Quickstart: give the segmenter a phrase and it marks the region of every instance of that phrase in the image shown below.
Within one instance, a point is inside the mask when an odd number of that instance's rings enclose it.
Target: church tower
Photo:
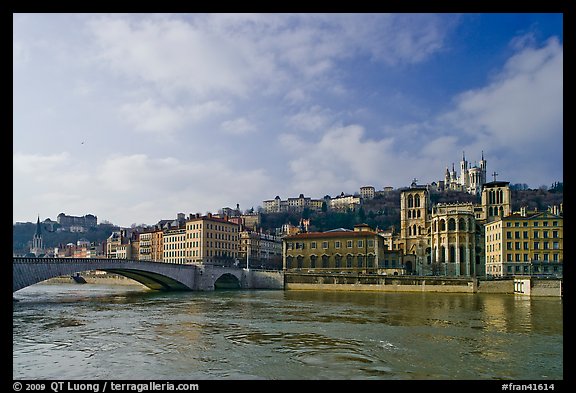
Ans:
[[[32,240],[32,246],[30,250],[30,252],[34,254],[36,256],[40,256],[38,255],[43,254],[43,248],[44,248],[40,221],[39,220],[39,215],[38,217],[36,226],[36,230]]]
[[[481,159],[479,164],[481,172],[481,184],[483,185],[487,182],[486,173],[486,160],[484,159],[483,150],[482,152]]]
[[[464,188],[462,189],[466,190],[469,184],[468,177],[468,164],[465,158],[465,155],[463,150],[462,162],[461,160],[460,165],[460,175],[459,184]]]

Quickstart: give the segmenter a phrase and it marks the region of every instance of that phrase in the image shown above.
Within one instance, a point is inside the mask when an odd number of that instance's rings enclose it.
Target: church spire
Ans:
[[[39,214],[38,217],[36,226],[36,230],[35,234],[38,238],[39,237],[42,235],[41,230],[41,226],[39,218]]]

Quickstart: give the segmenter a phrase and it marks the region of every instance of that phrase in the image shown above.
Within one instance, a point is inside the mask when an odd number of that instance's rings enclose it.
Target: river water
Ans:
[[[260,290],[199,292],[154,292],[134,286],[84,284],[37,284],[14,293],[13,309],[13,379],[132,379],[155,380],[240,379],[321,379],[477,380],[500,379],[563,380],[563,308],[561,298],[527,298],[513,295]]]

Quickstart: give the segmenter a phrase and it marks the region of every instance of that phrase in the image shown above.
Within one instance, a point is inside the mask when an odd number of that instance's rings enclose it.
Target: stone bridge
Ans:
[[[124,276],[139,282],[151,289],[158,290],[191,290],[208,291],[213,290],[221,283],[227,286],[248,289],[284,289],[284,276],[282,271],[264,272],[232,267],[225,267],[213,265],[195,265],[121,259],[71,258],[27,258],[13,257],[13,292],[54,277],[68,276],[87,271],[97,270]]]

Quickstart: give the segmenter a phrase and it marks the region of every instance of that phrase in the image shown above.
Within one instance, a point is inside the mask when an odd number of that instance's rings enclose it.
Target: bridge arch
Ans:
[[[192,265],[186,265],[141,261],[114,259],[55,258],[14,258],[13,269],[13,292],[54,277],[67,276],[91,270],[99,270],[124,276],[139,282],[151,289],[158,290],[194,290],[196,267]]]
[[[233,274],[229,273],[224,273],[217,278],[214,283],[214,289],[241,289],[241,283],[240,279]]]

